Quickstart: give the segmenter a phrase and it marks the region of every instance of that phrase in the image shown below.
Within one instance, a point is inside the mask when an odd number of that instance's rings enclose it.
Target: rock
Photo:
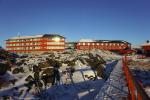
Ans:
[[[25,80],[25,81],[29,81],[28,82],[34,79],[33,78],[30,74]]]
[[[16,68],[11,72],[14,74],[18,74],[20,72],[20,68]]]
[[[4,75],[7,71],[9,69],[9,65],[8,64],[0,63],[0,75]]]

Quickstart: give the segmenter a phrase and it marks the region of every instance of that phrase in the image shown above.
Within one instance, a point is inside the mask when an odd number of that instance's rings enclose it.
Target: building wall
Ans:
[[[142,49],[146,50],[150,50],[150,45],[147,45],[142,47],[144,48]]]
[[[76,42],[66,42],[65,47],[67,49],[76,49]]]
[[[150,56],[150,45],[145,45],[141,47],[145,50],[144,51],[145,55]]]
[[[112,43],[98,42],[80,42],[78,43],[77,44],[77,49],[80,50],[86,50],[97,49],[108,50],[112,51],[115,50],[113,51],[117,50],[116,51],[122,50],[127,48],[131,48],[131,46],[127,43]]]
[[[10,39],[6,41],[6,49],[11,52],[18,53],[40,53],[52,51],[63,51],[65,47],[65,40],[64,38],[60,38],[60,40],[59,41],[55,41],[55,39],[51,37],[50,38],[40,37],[39,38],[35,38],[23,39]]]

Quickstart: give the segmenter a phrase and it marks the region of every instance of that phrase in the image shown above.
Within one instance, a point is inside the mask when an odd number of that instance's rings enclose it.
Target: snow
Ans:
[[[54,52],[55,57],[61,57],[57,60],[62,61],[72,61],[73,59],[77,59],[74,66],[75,70],[75,71],[71,77],[71,75],[68,71],[66,74],[63,74],[62,72],[67,70],[65,69],[71,67],[69,66],[68,65],[63,63],[62,66],[59,70],[61,75],[61,80],[59,85],[49,87],[48,85],[47,89],[43,89],[41,93],[42,93],[42,99],[47,100],[72,100],[76,99],[85,100],[93,100],[101,88],[104,84],[105,80],[100,77],[97,77],[99,78],[95,80],[91,80],[84,76],[86,76],[86,75],[90,76],[95,77],[95,73],[91,68],[91,66],[89,66],[86,64],[81,63],[80,59],[79,58],[83,59],[86,58],[90,58],[85,54],[88,53],[92,53],[93,55],[94,56],[99,55],[107,62],[106,66],[104,65],[102,65],[106,68],[106,72],[111,72],[112,68],[113,70],[112,63],[114,60],[119,58],[121,57],[113,53],[106,51],[93,50],[91,51],[78,51],[74,52],[74,51],[70,54],[66,54],[58,53]],[[34,85],[29,93],[27,90],[27,88],[24,84],[26,83],[25,79],[30,75],[33,76],[33,72],[29,70],[29,67],[32,67],[33,65],[37,65],[42,62],[45,62],[47,57],[49,57],[48,53],[47,55],[32,56],[26,57],[28,58],[17,59],[17,62],[21,62],[19,61],[24,60],[27,65],[22,64],[21,66],[14,66],[12,69],[20,67],[23,67],[25,73],[13,74],[10,72],[5,75],[5,78],[9,80],[12,80],[12,78],[18,79],[14,86],[10,85],[7,87],[1,89],[0,92],[0,97],[5,96],[10,96],[13,98],[15,97],[21,99],[35,99],[39,98],[36,94],[35,87]],[[21,91],[23,92],[19,95],[17,94],[21,92]],[[15,88],[17,87],[18,89]]]
[[[131,71],[137,82],[140,82],[142,84],[143,88],[150,98],[150,91],[149,93],[150,89],[149,86],[150,88],[150,59],[149,58],[141,59],[138,58],[139,55],[135,55],[137,56],[131,56],[130,58],[129,67],[131,70]]]
[[[83,100],[92,100],[96,94],[98,92],[104,81],[102,80],[97,80],[95,81],[82,82],[78,83],[72,84],[63,85],[55,86],[47,90],[47,93],[48,95],[45,100],[50,100],[48,99],[53,100],[74,100],[78,99]]]
[[[14,75],[13,77],[12,74],[9,72],[7,72],[7,73],[1,76],[0,77],[1,78],[5,79],[5,81],[7,81],[15,79]]]
[[[100,79],[98,79],[94,81],[92,80],[88,80],[84,79],[84,78],[82,74],[86,74],[84,73],[88,74],[92,72],[91,70],[91,69],[88,68],[90,67],[85,67],[85,65],[83,69],[79,66],[78,70],[77,68],[75,72],[76,73],[74,73],[72,78],[73,80],[73,84],[68,84],[64,85],[62,84],[58,86],[54,86],[54,87],[48,89],[46,92],[48,96],[46,96],[45,100],[73,100],[93,100],[103,85],[104,85],[105,81],[106,80]],[[106,68],[111,66],[112,67],[111,65],[115,65],[111,63],[113,62],[110,63],[106,65],[108,66]],[[91,71],[91,72],[87,73],[86,73],[86,69],[87,70]],[[94,74],[93,72],[92,74]]]
[[[96,96],[95,100],[122,100],[122,99],[127,97],[128,93],[128,89],[126,85],[125,78],[124,74],[123,76],[122,66],[122,62],[120,60],[117,65],[115,67],[111,73],[110,77],[108,79],[105,83],[105,84],[101,89],[97,96]]]
[[[145,88],[145,90],[149,97],[150,97],[150,87],[146,87],[148,88]]]

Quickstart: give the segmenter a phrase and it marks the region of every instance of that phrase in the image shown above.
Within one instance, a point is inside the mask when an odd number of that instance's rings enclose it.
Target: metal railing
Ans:
[[[147,95],[143,87],[141,87],[143,86],[139,84],[133,76],[132,73],[127,65],[127,56],[126,56],[122,58],[123,66],[123,70],[125,75],[128,88],[129,92],[129,94],[128,99],[131,100],[150,100],[149,96]]]

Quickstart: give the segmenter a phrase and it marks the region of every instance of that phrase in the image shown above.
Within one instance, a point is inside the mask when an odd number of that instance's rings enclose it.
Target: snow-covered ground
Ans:
[[[130,58],[128,62],[128,65],[133,75],[137,82],[138,82],[142,85],[149,97],[150,97],[150,58],[141,58],[137,57],[140,55],[137,55],[133,56],[127,57]]]
[[[108,79],[105,83],[104,85],[100,90],[100,91],[96,97],[95,100],[122,100],[126,98],[127,98],[128,94],[128,87],[126,85],[125,77],[122,70],[122,61],[119,61],[117,65],[115,67],[111,73],[109,78]]]
[[[89,54],[92,54],[93,58],[96,57],[96,60],[102,61],[106,61],[106,65],[102,64],[101,66],[105,68],[104,75],[109,76],[110,73],[113,69],[114,63],[112,62],[121,58],[120,56],[108,51],[97,50],[93,50],[91,51],[73,51],[69,52],[61,53],[54,52],[53,54],[49,54],[41,55],[30,56],[26,58],[18,59],[17,60],[18,63],[23,62],[21,65],[15,65],[11,68],[13,69],[22,67],[24,71],[19,73],[15,74],[14,75],[12,71],[10,71],[6,74],[0,77],[6,80],[5,81],[16,79],[16,82],[14,86],[11,82],[4,87],[1,87],[0,94],[1,100],[5,96],[9,98],[16,99],[35,99],[54,100],[74,100],[78,99],[83,100],[93,100],[104,84],[105,80],[101,78],[103,77],[98,76],[96,80],[95,77],[97,74],[97,72],[92,70],[91,67],[86,60],[87,59],[93,59],[91,58],[90,58]],[[62,65],[59,70],[60,72],[60,83],[57,85],[52,86],[50,85],[45,88],[43,85],[42,90],[40,90],[40,94],[36,92],[40,89],[34,86],[35,85],[32,86],[30,91],[26,91],[29,89],[24,85],[29,82],[25,81],[25,80],[29,75],[33,76],[32,66],[35,65],[39,66],[39,63],[45,63],[45,62],[47,58],[54,59],[57,61],[61,62],[63,64]],[[73,66],[74,70],[73,74],[72,74],[65,69],[70,68]],[[68,66],[68,64],[62,62],[66,62],[67,61],[74,62],[74,65],[70,66]],[[42,71],[46,69],[47,67],[42,67]],[[47,68],[52,68],[52,66],[47,66],[49,67]],[[66,72],[65,74],[62,72]]]

